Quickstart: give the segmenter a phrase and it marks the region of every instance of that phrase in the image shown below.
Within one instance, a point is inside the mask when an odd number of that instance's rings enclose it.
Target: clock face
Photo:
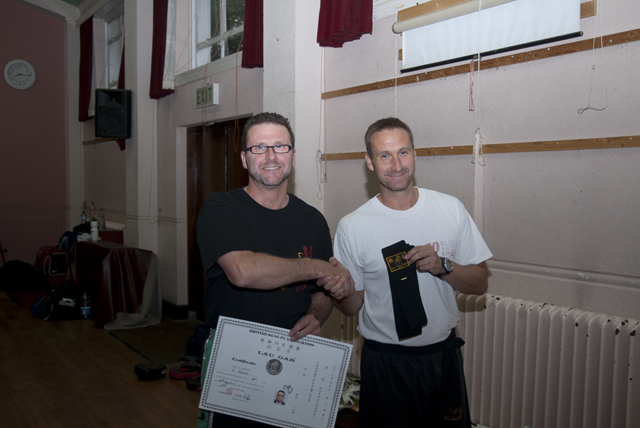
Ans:
[[[26,89],[30,87],[34,84],[36,77],[35,69],[27,61],[21,60],[14,60],[5,65],[4,74],[6,80],[9,85],[16,89]]]

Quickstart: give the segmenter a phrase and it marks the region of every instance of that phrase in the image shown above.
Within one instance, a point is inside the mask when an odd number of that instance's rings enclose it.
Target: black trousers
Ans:
[[[419,427],[446,427],[467,428],[471,426],[460,348],[464,342],[452,332],[448,339],[440,343],[421,347],[410,347],[384,344],[366,339],[362,351],[360,401],[360,428]]]

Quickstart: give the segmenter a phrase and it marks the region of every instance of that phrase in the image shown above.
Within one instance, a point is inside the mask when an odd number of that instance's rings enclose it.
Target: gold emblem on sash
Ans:
[[[410,266],[406,259],[405,260],[406,252],[402,252],[385,258],[387,264],[390,271],[393,272],[406,268]]]

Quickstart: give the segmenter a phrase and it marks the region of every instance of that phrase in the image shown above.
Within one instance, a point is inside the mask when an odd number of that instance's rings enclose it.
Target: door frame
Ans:
[[[200,195],[202,176],[207,173],[201,165],[203,146],[208,143],[207,135],[214,135],[223,127],[224,147],[224,162],[218,165],[224,169],[223,179],[211,186],[213,191],[221,190],[225,191],[248,184],[248,172],[242,167],[240,159],[241,141],[241,136],[246,122],[251,115],[245,115],[234,118],[213,122],[207,126],[203,124],[186,128],[187,192],[187,249],[188,305],[189,311],[196,311],[198,319],[204,320],[203,294],[206,288],[206,279],[197,242],[197,218],[206,196]],[[244,176],[246,180],[239,179],[238,175]]]

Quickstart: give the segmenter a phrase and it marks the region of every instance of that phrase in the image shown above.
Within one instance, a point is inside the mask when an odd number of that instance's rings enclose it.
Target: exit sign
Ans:
[[[216,82],[213,85],[209,84],[203,87],[196,88],[196,108],[201,108],[214,105],[219,105],[219,86]]]

